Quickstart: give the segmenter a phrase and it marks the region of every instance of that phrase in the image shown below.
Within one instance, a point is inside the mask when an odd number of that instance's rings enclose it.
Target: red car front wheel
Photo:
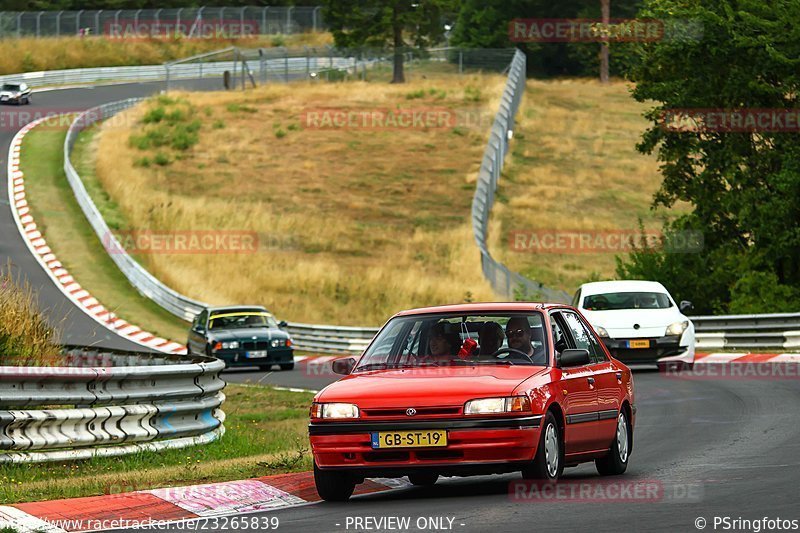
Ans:
[[[356,484],[352,477],[345,472],[331,471],[320,470],[314,463],[314,477],[316,489],[320,497],[326,501],[333,501],[338,502],[347,501],[353,493]]]
[[[557,422],[552,412],[548,412],[544,419],[536,455],[532,464],[522,470],[523,477],[527,479],[535,479],[556,480],[563,472],[563,457],[562,440]]]

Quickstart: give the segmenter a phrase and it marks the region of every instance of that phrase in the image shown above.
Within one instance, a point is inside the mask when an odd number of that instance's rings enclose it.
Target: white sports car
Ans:
[[[679,306],[661,283],[649,281],[603,281],[583,284],[575,294],[572,304],[581,311],[615,357],[626,364],[648,364],[692,366],[695,355],[695,330],[691,320],[682,313],[693,308],[691,301],[682,301]]]
[[[31,103],[31,89],[24,83],[4,83],[0,88],[0,103],[7,104],[14,104],[18,105]]]

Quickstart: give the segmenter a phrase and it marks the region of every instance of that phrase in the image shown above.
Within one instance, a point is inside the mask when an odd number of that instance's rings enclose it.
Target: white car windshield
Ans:
[[[672,302],[667,294],[654,292],[619,292],[615,293],[608,293],[584,296],[582,308],[591,311],[617,310],[638,309],[664,309],[672,307]]]
[[[509,312],[480,315],[466,315],[462,313],[411,316],[394,318],[384,327],[361,359],[355,371],[360,371],[428,366],[447,366],[468,364],[547,365],[547,346],[542,314],[538,312],[520,313]]]
[[[18,85],[14,84],[3,84],[1,89],[0,90],[5,91],[14,92],[22,90],[20,89],[22,88]]]

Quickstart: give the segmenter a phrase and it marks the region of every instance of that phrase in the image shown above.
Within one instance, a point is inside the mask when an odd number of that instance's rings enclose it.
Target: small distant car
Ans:
[[[18,105],[31,103],[31,89],[24,83],[4,83],[0,88],[0,103],[7,104],[14,104]]]
[[[626,470],[632,448],[636,409],[632,371],[611,357],[577,309],[561,304],[514,303],[468,304],[417,309],[398,313],[382,328],[359,359],[349,358],[333,360],[333,371],[346,376],[315,395],[311,408],[309,431],[315,483],[319,496],[328,501],[345,501],[366,477],[408,477],[413,485],[434,485],[440,476],[465,476],[518,471],[526,478],[557,480],[565,469],[592,460],[601,475],[620,475]]]
[[[274,365],[279,365],[282,370],[292,370],[294,366],[293,344],[290,335],[282,329],[287,325],[285,321],[278,322],[266,308],[259,306],[208,307],[197,315],[192,324],[187,344],[188,354],[200,354],[212,356],[224,361],[227,367],[257,366],[263,370],[268,370]]]
[[[683,313],[694,308],[690,301],[683,301],[678,305],[661,282],[624,280],[586,283],[577,290],[572,303],[587,318],[610,351],[618,359],[628,364],[655,364],[662,366],[692,367],[695,357],[695,329],[693,323]]]

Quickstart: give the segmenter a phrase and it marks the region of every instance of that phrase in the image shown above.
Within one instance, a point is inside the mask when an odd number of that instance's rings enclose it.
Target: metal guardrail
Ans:
[[[36,462],[122,455],[141,451],[184,447],[210,442],[224,434],[223,389],[226,383],[219,377],[225,363],[214,358],[202,356],[190,357],[141,352],[109,351],[98,347],[66,347],[63,358],[65,367],[0,367],[0,462]]]
[[[269,6],[203,7],[125,10],[106,9],[102,10],[0,12],[0,38],[35,36],[33,37],[50,37],[84,35],[102,35],[111,38],[139,38],[184,36],[190,38],[237,37],[245,36],[291,34],[325,29],[321,6]]]
[[[697,343],[697,349],[739,349],[744,350],[775,349],[796,350],[800,349],[800,313],[783,313],[779,314],[743,315],[703,316],[690,317],[695,326]]]
[[[500,108],[495,118],[479,172],[476,189],[472,205],[472,223],[475,240],[480,250],[482,270],[485,278],[489,281],[495,291],[511,299],[564,302],[570,301],[567,292],[550,289],[511,270],[491,256],[487,243],[489,219],[506,154],[509,148],[509,142],[512,137],[516,114],[525,91],[526,79],[526,55],[517,49],[509,69],[508,80],[501,99]]]

